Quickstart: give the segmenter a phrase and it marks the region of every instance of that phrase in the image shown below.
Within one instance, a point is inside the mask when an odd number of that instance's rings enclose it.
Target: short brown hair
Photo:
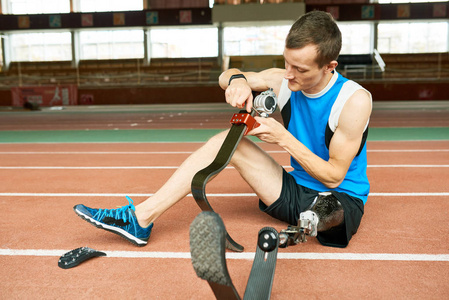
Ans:
[[[302,48],[310,44],[316,45],[317,49],[317,56],[316,61],[320,68],[329,63],[333,60],[337,60],[339,54],[341,49],[342,40],[341,33],[333,17],[327,12],[315,10],[307,13],[299,18],[292,26],[287,36],[285,46],[289,49],[297,49]]]

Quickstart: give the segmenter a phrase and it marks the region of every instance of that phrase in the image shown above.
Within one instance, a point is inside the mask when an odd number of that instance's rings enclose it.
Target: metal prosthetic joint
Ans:
[[[290,225],[285,229],[281,230],[279,234],[279,247],[284,248],[288,246],[306,242],[307,240],[307,235],[311,235],[312,229],[312,225],[311,220],[305,219],[299,219],[297,226]]]

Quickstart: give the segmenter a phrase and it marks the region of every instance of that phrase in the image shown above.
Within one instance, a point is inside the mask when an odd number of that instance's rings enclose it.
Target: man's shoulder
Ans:
[[[366,89],[358,83],[352,80],[348,79],[343,83],[342,87],[342,91],[341,92],[349,96],[348,97],[348,98],[355,94],[358,91],[364,91],[363,93],[359,93],[357,94],[364,95],[368,98],[367,99],[371,100],[371,93]]]

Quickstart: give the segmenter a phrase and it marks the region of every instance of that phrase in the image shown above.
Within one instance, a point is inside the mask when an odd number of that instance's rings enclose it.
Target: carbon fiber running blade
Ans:
[[[244,300],[266,300],[270,299],[272,286],[274,278],[279,242],[279,236],[277,231],[273,228],[269,227],[265,227],[259,231],[258,244],[250,275],[248,281],[244,296]]]
[[[207,198],[205,190],[206,190],[206,185],[211,177],[216,174],[217,174],[227,166],[231,159],[240,141],[244,135],[246,128],[246,124],[242,124],[238,125],[232,125],[218,153],[213,161],[210,165],[199,171],[193,177],[191,185],[191,191],[194,198],[199,207],[204,211],[214,211]],[[242,252],[244,248],[232,239],[230,235],[226,231],[226,247],[233,251]],[[247,113],[243,109],[240,113]],[[254,115],[253,111],[250,115]]]

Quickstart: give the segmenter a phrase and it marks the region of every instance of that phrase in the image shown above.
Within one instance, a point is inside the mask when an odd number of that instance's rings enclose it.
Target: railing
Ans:
[[[40,85],[75,84],[79,86],[106,86],[129,85],[157,85],[171,83],[192,83],[217,82],[218,77],[221,72],[216,62],[216,58],[199,58],[195,59],[156,59],[148,65],[144,65],[141,60],[103,60],[81,61],[77,68],[72,68],[69,62],[60,62],[24,63],[16,62],[12,63],[9,71],[0,73],[0,87]]]
[[[142,60],[135,59],[133,60],[81,61],[77,68],[71,67],[71,62],[42,62],[38,63],[22,62],[13,62],[9,71],[0,72],[0,89],[15,86],[73,84],[80,86],[92,86],[105,87],[109,86],[144,85],[189,84],[217,83],[220,74],[222,70],[217,62],[217,58],[196,58],[194,59],[153,59],[149,65],[143,64]],[[382,58],[385,63],[384,70],[376,63],[362,63],[340,64],[338,71],[348,78],[356,80],[372,80],[376,81],[387,80],[449,80],[449,53],[432,53],[428,54],[383,54]],[[245,71],[256,71],[273,67],[283,67],[283,56],[238,56],[227,58],[223,65],[225,69],[235,67]]]
[[[426,54],[383,54],[381,58],[381,64],[373,61],[368,61],[364,64],[347,64],[339,71],[348,78],[360,80],[449,80],[449,53],[428,53]]]

